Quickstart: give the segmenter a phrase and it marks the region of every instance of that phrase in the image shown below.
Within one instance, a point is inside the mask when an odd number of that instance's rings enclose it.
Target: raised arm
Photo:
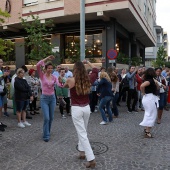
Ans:
[[[40,79],[42,79],[44,73],[42,69],[45,65],[45,61],[46,62],[49,60],[53,60],[55,57],[52,55],[49,56],[41,60],[36,64],[37,68],[37,71],[39,75]]]

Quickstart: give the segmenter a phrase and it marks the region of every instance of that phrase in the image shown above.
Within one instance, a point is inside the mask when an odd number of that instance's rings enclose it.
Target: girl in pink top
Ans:
[[[44,59],[39,61],[37,64],[37,70],[41,81],[42,93],[40,100],[41,100],[41,106],[43,114],[44,119],[43,130],[43,140],[46,142],[48,142],[50,138],[50,134],[51,126],[54,116],[54,112],[56,104],[56,99],[54,91],[54,87],[56,83],[59,87],[60,85],[57,78],[56,77],[52,75],[53,67],[52,63],[50,62],[46,62],[49,60],[53,60],[54,58],[55,57],[51,55]]]

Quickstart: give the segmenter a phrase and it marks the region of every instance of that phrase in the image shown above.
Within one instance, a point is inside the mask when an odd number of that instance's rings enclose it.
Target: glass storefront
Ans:
[[[98,58],[102,57],[102,33],[99,33],[95,34],[86,34],[85,39],[85,57],[88,58]],[[74,35],[65,35],[65,58],[70,58],[74,56],[75,54],[80,53],[80,36]]]

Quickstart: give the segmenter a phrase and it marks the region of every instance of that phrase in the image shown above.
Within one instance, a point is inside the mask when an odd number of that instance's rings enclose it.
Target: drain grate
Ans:
[[[94,155],[97,155],[102,154],[108,151],[108,146],[102,143],[98,142],[90,142],[92,149],[94,153]],[[77,151],[78,149],[78,144],[76,147]]]

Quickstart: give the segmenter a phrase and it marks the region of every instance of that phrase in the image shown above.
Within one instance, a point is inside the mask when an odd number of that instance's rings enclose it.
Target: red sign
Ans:
[[[115,60],[116,59],[118,54],[116,50],[112,49],[108,50],[107,54],[107,58],[111,60]]]

